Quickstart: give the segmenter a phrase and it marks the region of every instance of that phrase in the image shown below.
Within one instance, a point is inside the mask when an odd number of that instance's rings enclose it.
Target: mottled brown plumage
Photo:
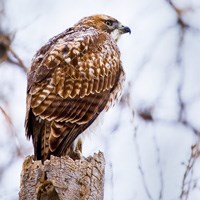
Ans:
[[[116,43],[120,35],[130,31],[130,29],[121,25],[116,19],[105,15],[97,15],[84,18],[72,27],[53,38],[37,52],[33,60],[31,68],[28,75],[27,98],[27,110],[25,123],[26,131],[28,138],[32,137],[34,147],[35,159],[39,159],[43,160],[48,159],[50,155],[54,155],[59,156],[67,154],[75,158],[77,154],[77,151],[81,151],[81,142],[74,144],[77,137],[90,126],[102,111],[108,109],[110,105],[119,95],[124,77],[124,73],[121,64],[120,57],[120,53]]]

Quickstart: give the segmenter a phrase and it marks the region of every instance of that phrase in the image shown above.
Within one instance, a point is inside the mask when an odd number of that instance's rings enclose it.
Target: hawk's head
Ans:
[[[86,17],[79,21],[75,26],[89,26],[106,32],[109,33],[114,40],[117,41],[122,34],[127,33],[131,33],[130,27],[124,26],[117,20],[116,19],[106,15],[94,15],[92,16]]]

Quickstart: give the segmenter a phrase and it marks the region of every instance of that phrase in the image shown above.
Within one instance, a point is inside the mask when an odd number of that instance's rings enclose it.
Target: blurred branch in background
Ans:
[[[179,108],[178,120],[176,122],[181,124],[192,130],[195,134],[199,135],[199,130],[197,130],[190,122],[189,123],[185,117],[185,109],[187,106],[182,97],[182,89],[184,85],[184,77],[185,79],[184,71],[184,67],[182,62],[183,60],[183,48],[187,31],[195,31],[199,29],[191,26],[188,22],[184,21],[184,15],[188,12],[192,12],[196,9],[191,7],[183,9],[179,8],[170,0],[165,1],[169,4],[176,14],[177,18],[176,28],[179,30],[179,37],[177,37],[177,45],[175,58],[174,62],[175,66],[179,68],[180,78],[177,85],[177,97]],[[154,109],[159,105],[158,103],[163,95],[162,91],[158,96],[158,97],[154,103],[151,107],[145,107],[141,106],[137,108],[137,113],[140,117],[142,119],[147,122],[151,122],[153,123],[157,121],[162,121],[159,119],[155,119],[154,114]],[[121,100],[121,105],[124,105],[124,99],[130,98],[128,96],[132,90],[131,90],[134,86],[135,80],[139,78],[139,73],[142,73],[143,69],[145,66],[146,62],[149,62],[153,51],[150,51],[149,56],[148,58],[143,58],[143,60],[142,65],[138,67],[138,70],[135,76],[129,84],[129,88],[128,89],[123,96]],[[156,37],[156,44],[153,44],[154,48],[161,38]],[[165,34],[167,34],[166,32],[167,30],[165,30]],[[172,27],[169,27],[168,30],[170,29]],[[163,37],[162,33],[160,36]],[[198,98],[200,99],[200,95]],[[163,90],[164,92],[164,87]]]
[[[190,157],[188,161],[189,162],[185,164],[186,168],[186,170],[183,177],[181,189],[180,199],[183,200],[187,200],[189,196],[189,195],[195,188],[198,189],[198,184],[200,177],[196,179],[195,177],[195,180],[193,176],[194,170],[194,166],[196,162],[200,155],[200,151],[199,144],[200,146],[199,141],[198,143],[193,145],[191,148],[191,153]]]
[[[124,125],[124,121],[130,121],[132,129],[130,133],[133,139],[134,151],[135,155],[127,156],[131,163],[131,157],[136,156],[136,169],[139,175],[141,184],[146,198],[152,200],[160,200],[167,199],[170,192],[166,190],[168,180],[173,186],[174,182],[168,176],[166,172],[166,159],[175,155],[167,155],[169,150],[163,153],[163,147],[160,143],[159,134],[155,133],[153,128],[151,141],[154,155],[152,155],[150,166],[146,165],[144,154],[144,149],[148,149],[147,142],[144,145],[141,141],[141,133],[146,136],[143,140],[147,140],[148,132],[150,128],[163,124],[173,129],[175,134],[177,125],[182,127],[181,131],[188,130],[194,137],[194,143],[191,148],[191,154],[186,154],[190,150],[187,146],[182,153],[188,161],[183,161],[184,165],[180,182],[178,197],[183,200],[194,200],[190,197],[195,191],[199,193],[199,188],[200,180],[195,174],[197,164],[199,160],[199,140],[200,132],[199,127],[193,121],[188,119],[188,110],[193,102],[200,102],[200,92],[194,95],[191,92],[185,99],[184,91],[187,75],[186,69],[190,67],[185,60],[185,56],[190,51],[195,51],[191,43],[190,48],[186,45],[188,37],[200,36],[200,27],[194,25],[187,16],[195,15],[196,12],[200,10],[200,6],[195,6],[190,2],[185,5],[174,0],[161,0],[166,6],[169,18],[175,18],[172,23],[159,27],[158,31],[152,32],[156,35],[143,35],[138,42],[138,46],[130,46],[137,49],[139,45],[146,42],[150,44],[145,50],[143,54],[139,54],[140,57],[134,72],[131,77],[127,87],[124,89],[124,93],[118,106],[118,115],[110,122],[110,126],[108,132],[111,132],[110,142],[106,150],[112,149],[109,145],[114,143],[122,126],[127,135],[119,139],[123,140],[128,135],[128,131]],[[7,137],[6,142],[2,144],[0,140],[0,150],[5,148],[4,153],[7,156],[4,162],[0,162],[0,184],[3,175],[8,167],[18,159],[23,158],[27,150],[22,143],[19,137],[19,133],[14,124],[13,112],[10,111],[10,101],[8,96],[13,92],[13,88],[9,88],[7,92],[0,90],[0,119],[5,129],[0,130],[2,135]],[[13,41],[16,41],[15,36],[6,29],[2,27],[1,22],[5,21],[6,12],[4,8],[4,1],[0,1],[0,68],[4,68],[8,67],[14,71],[17,67],[25,77],[28,68],[24,65],[24,61],[13,46]],[[135,92],[135,85],[140,81],[149,65],[155,65],[154,59],[159,60],[158,51],[162,53],[166,57],[171,56],[168,60],[164,58],[163,66],[158,64],[146,72],[154,84],[155,89],[157,82],[153,80],[150,73],[160,69],[160,75],[164,80],[161,84],[162,89],[157,92],[155,99],[151,101],[147,98],[137,104]],[[142,5],[143,15],[137,17],[140,27],[144,24],[148,26],[151,15],[157,12],[158,7],[154,6],[150,14],[151,5],[145,6],[143,1]],[[110,173],[111,199],[115,200],[117,184],[115,181],[118,177],[115,173],[116,166],[112,163],[114,163],[111,157],[108,163]],[[170,97],[167,105],[163,103],[167,89],[174,72],[178,74],[170,90],[174,90],[175,98]],[[168,49],[163,49],[159,46],[172,32],[174,33],[171,47],[167,46],[174,54],[170,55]],[[166,109],[171,109],[175,114],[166,118],[156,113],[160,108],[161,112],[163,108]],[[155,175],[159,185],[157,191],[153,190],[154,184],[154,180],[150,180],[152,171],[152,162],[155,167],[156,171]],[[177,109],[170,108],[170,101],[177,105]],[[44,6],[43,12],[52,7]],[[144,18],[146,12],[148,17],[146,24]],[[137,196],[131,199],[140,199],[140,195]],[[156,23],[151,25],[152,29],[156,27]],[[9,85],[16,84],[10,80]],[[158,130],[162,138],[162,130]],[[40,28],[35,26],[34,29],[41,30]],[[138,182],[134,187],[140,187]],[[142,41],[147,36],[148,40]],[[165,148],[170,148],[167,143]],[[134,70],[130,65],[131,70],[128,73]],[[174,140],[174,138],[170,138],[170,142]],[[161,15],[160,21],[164,20]],[[183,145],[181,140],[178,144]],[[120,171],[120,173],[126,173],[126,169],[125,172]],[[130,179],[135,179],[130,175]],[[126,120],[123,117],[123,112],[125,116]],[[147,81],[142,83],[145,85]],[[131,185],[130,189],[134,189]],[[24,45],[32,45],[28,44],[21,44]],[[197,87],[200,84],[196,83]],[[138,124],[135,123],[138,119]],[[119,143],[114,144],[119,146]],[[118,150],[121,147],[117,146]],[[124,150],[127,147],[123,146]],[[120,160],[119,156],[116,158]],[[168,164],[174,166],[172,163]]]
[[[147,56],[145,54],[133,77],[130,83],[128,88],[124,94],[120,102],[122,107],[125,106],[124,102],[127,103],[133,118],[134,118],[134,110],[141,120],[147,123],[152,123],[150,124],[155,125],[158,123],[164,123],[171,124],[172,127],[176,124],[180,124],[187,129],[191,130],[197,138],[197,142],[191,147],[191,154],[188,162],[185,166],[185,171],[183,175],[182,185],[180,199],[188,200],[190,193],[195,189],[199,189],[197,186],[200,182],[199,178],[193,177],[194,167],[195,163],[200,157],[199,142],[200,130],[196,127],[189,121],[187,119],[186,109],[192,101],[186,102],[183,98],[183,89],[185,82],[185,69],[186,65],[183,64],[183,52],[186,38],[186,34],[191,33],[200,34],[199,27],[195,27],[189,24],[189,22],[185,20],[185,15],[190,12],[190,13],[194,12],[200,8],[200,7],[191,7],[179,8],[179,6],[175,4],[175,1],[170,0],[166,0],[166,3],[169,5],[176,15],[176,24],[172,26],[166,28],[159,37],[156,37],[156,40],[151,46]],[[179,34],[177,40],[176,53],[172,65],[178,69],[179,73],[179,80],[176,86],[177,100],[179,108],[178,117],[176,120],[166,120],[155,117],[154,112],[159,105],[159,103],[162,99],[165,89],[165,87],[158,96],[155,102],[150,106],[146,107],[143,105],[139,106],[134,109],[132,108],[136,105],[132,105],[133,100],[130,99],[130,94],[133,89],[135,83],[142,74],[145,68],[147,63],[151,60],[153,52],[157,46],[163,38],[163,35],[166,35],[171,28],[176,28]],[[148,182],[146,178],[145,171],[143,168],[141,155],[139,149],[137,127],[134,132],[134,144],[136,149],[136,153],[138,162],[138,169],[140,173],[144,190],[147,196],[150,200],[154,199],[148,186]],[[153,138],[156,150],[157,156],[157,163],[158,171],[160,179],[160,190],[158,198],[159,200],[163,199],[164,184],[162,167],[160,157],[160,150],[159,146],[157,142],[156,135]],[[194,98],[196,102],[196,98],[200,101],[200,96],[199,96]],[[115,127],[119,127],[119,123],[117,122]]]
[[[1,125],[0,132],[1,136],[0,149],[1,153],[0,160],[0,182],[1,184],[3,176],[7,171],[10,166],[15,163],[20,159],[24,159],[27,149],[21,143],[19,137],[19,133],[14,125],[13,121],[13,117],[10,113],[10,109],[11,105],[10,104],[9,95],[6,94],[13,94],[12,87],[11,85],[10,91],[4,92],[4,88],[10,88],[5,80],[5,85],[0,85],[0,125]],[[4,1],[0,1],[0,68],[4,66],[8,66],[20,68],[23,74],[26,75],[27,67],[23,63],[19,56],[12,47],[12,42],[14,38],[12,33],[10,33],[3,27],[2,23],[6,21],[5,16],[6,18],[6,12],[4,8]],[[2,194],[3,188],[0,192],[0,198],[6,198],[7,193]],[[1,80],[6,77],[2,74],[1,74]],[[10,80],[12,81],[12,77],[10,75]],[[14,87],[15,82],[12,82],[12,83]]]
[[[19,144],[19,141],[18,136],[15,130],[13,125],[12,120],[9,114],[0,106],[0,116],[1,114],[4,118],[5,123],[4,126],[6,126],[8,128],[6,133],[3,134],[8,134],[10,142],[9,145],[12,146],[12,151],[10,152],[10,156],[7,157],[6,162],[1,162],[0,167],[0,183],[3,174],[11,164],[15,162],[15,161],[21,157],[22,158],[24,158],[25,152],[22,145]]]
[[[179,107],[180,107],[179,112],[179,117],[178,121],[188,128],[192,130],[195,134],[200,135],[200,132],[190,123],[185,119],[185,109],[187,105],[186,104],[182,98],[182,92],[184,84],[184,67],[182,62],[183,60],[183,47],[187,31],[199,31],[198,28],[196,28],[192,27],[189,23],[185,22],[184,17],[184,15],[188,13],[189,12],[194,12],[195,8],[189,7],[182,9],[178,7],[174,4],[172,0],[166,0],[175,12],[177,17],[177,26],[179,30],[179,39],[177,49],[176,58],[175,62],[177,66],[180,70],[180,79],[177,88],[177,92]]]
[[[12,143],[16,144],[14,146],[14,151],[13,151],[15,155],[13,156],[15,157],[19,157],[24,158],[25,152],[21,152],[23,151],[23,149],[19,143],[18,135],[17,134],[15,130],[13,125],[12,120],[9,114],[0,106],[0,113],[4,116],[5,120],[6,123],[9,131],[8,130],[8,134],[10,134],[10,136]]]
[[[158,173],[160,184],[160,188],[158,198],[160,200],[162,200],[164,196],[163,194],[164,192],[164,178],[162,166],[161,161],[160,152],[160,148],[159,146],[156,138],[154,134],[153,140],[156,152],[157,159],[156,162],[157,162],[156,165],[158,168]]]
[[[145,192],[147,196],[147,197],[149,200],[153,200],[153,198],[150,192],[146,179],[145,174],[142,163],[141,158],[139,147],[139,145],[137,139],[137,128],[136,126],[134,136],[134,140],[136,151],[137,158],[138,162],[138,167],[141,177],[143,186],[145,190]],[[162,194],[161,197],[162,199]]]
[[[2,30],[0,26],[0,63],[5,62],[9,62],[7,63],[13,64],[18,67],[22,69],[25,74],[27,72],[27,68],[24,64],[23,62],[14,50],[12,49],[11,44],[11,35],[10,35]]]
[[[25,73],[27,72],[27,68],[24,64],[23,62],[17,54],[12,48],[11,46],[13,38],[12,34],[5,31],[3,27],[2,28],[2,23],[4,20],[5,16],[4,1],[1,1],[0,4],[0,64],[3,62],[7,62],[21,68]]]

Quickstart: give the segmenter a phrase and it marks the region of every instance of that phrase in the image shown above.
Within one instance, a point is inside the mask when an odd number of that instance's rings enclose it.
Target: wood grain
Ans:
[[[67,156],[63,157],[59,157],[51,156],[50,160],[46,160],[43,165],[40,161],[34,161],[32,157],[30,156],[26,158],[23,164],[21,175],[21,180],[19,196],[19,200],[72,200],[103,200],[104,188],[104,180],[105,162],[103,153],[99,152],[98,154],[94,154],[93,157],[83,158],[79,160],[74,160]]]

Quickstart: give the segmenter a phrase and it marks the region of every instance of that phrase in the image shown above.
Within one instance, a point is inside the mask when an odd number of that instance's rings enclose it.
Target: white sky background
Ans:
[[[92,154],[100,149],[104,151],[107,165],[105,185],[105,200],[146,200],[150,199],[157,200],[178,200],[181,192],[181,184],[186,167],[183,163],[187,164],[191,151],[191,145],[196,144],[197,138],[190,128],[178,123],[179,111],[177,92],[177,88],[180,81],[182,87],[181,96],[186,106],[184,116],[196,129],[200,130],[200,120],[199,116],[200,106],[200,31],[186,31],[181,52],[182,56],[182,64],[180,68],[175,61],[177,53],[177,46],[180,36],[176,23],[176,14],[165,0],[153,0],[149,1],[141,0],[77,0],[71,1],[57,0],[6,0],[6,21],[4,25],[12,32],[16,32],[12,46],[14,50],[18,53],[26,65],[30,66],[31,60],[35,52],[50,38],[71,26],[83,17],[98,13],[107,14],[114,17],[132,29],[132,35],[123,35],[119,43],[123,64],[127,77],[126,83],[131,82],[131,86],[129,90],[131,108],[135,110],[154,108],[152,114],[155,121],[148,123],[136,115],[133,120],[132,111],[127,104],[122,108],[118,105],[106,114],[103,125],[98,127],[98,134],[94,134],[87,138],[83,148],[86,156]],[[0,83],[0,91],[8,100],[7,104],[0,99],[0,106],[5,107],[12,117],[15,131],[18,135],[17,144],[23,146],[26,150],[24,156],[32,154],[32,143],[25,140],[23,124],[25,112],[26,78],[19,68],[4,63],[0,67],[1,78]],[[19,182],[21,167],[23,160],[23,156],[9,165],[0,179],[0,199],[7,200],[16,200],[19,189]],[[7,135],[8,127],[3,116],[0,113],[0,167],[14,151],[12,146],[16,145],[16,141],[10,141],[10,137]],[[176,5],[183,9],[188,7],[196,9],[184,14],[184,20],[195,28],[200,28],[200,0],[189,1],[185,0],[177,0]],[[197,183],[197,187],[190,192],[189,200],[200,200],[200,187]],[[197,159],[193,173],[192,180],[200,177],[199,167],[200,163]],[[139,165],[144,172],[145,183],[142,180]],[[144,184],[149,190],[150,195],[148,197]],[[123,91],[128,91],[128,83]],[[162,190],[162,199],[158,196]]]

